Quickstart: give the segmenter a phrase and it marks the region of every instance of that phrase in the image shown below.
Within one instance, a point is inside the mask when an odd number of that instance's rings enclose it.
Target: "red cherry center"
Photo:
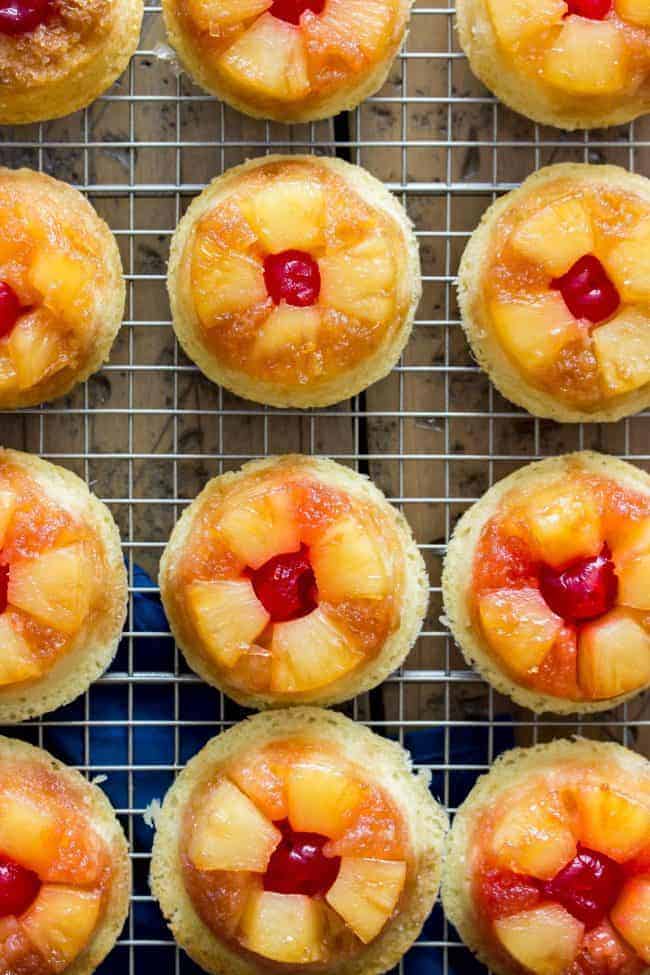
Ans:
[[[9,565],[0,563],[0,615],[7,609],[8,602],[9,573],[10,573]]]
[[[29,907],[36,897],[42,885],[37,874],[30,870],[25,868],[6,855],[0,853],[0,917],[5,917],[9,915],[20,915]]]
[[[7,283],[0,281],[0,339],[10,333],[17,321],[21,311],[21,307],[18,297],[14,291]]]
[[[608,276],[601,262],[594,255],[586,255],[581,258],[562,276],[551,281],[551,288],[560,291],[567,307],[575,318],[586,319],[594,324],[601,323],[615,313],[620,304],[620,297],[616,288]]]
[[[551,880],[541,886],[542,894],[560,903],[576,918],[590,928],[595,927],[607,914],[618,898],[624,879],[624,873],[619,865],[604,854],[579,846],[576,857]]]
[[[52,0],[0,0],[0,33],[11,35],[20,35],[33,31],[46,20],[50,10]]]
[[[299,894],[312,897],[325,895],[337,878],[340,866],[340,857],[327,857],[323,852],[323,846],[329,841],[328,837],[316,833],[294,832],[287,819],[274,824],[282,831],[282,839],[272,854],[263,881],[265,890],[283,894]]]
[[[313,611],[318,604],[318,592],[314,573],[308,555],[308,548],[303,544],[298,552],[288,553],[274,557],[256,570],[248,570],[256,595],[270,615],[272,622],[280,622],[299,618]]]
[[[291,249],[279,253],[267,256],[264,263],[264,278],[268,293],[276,305],[283,300],[292,306],[305,307],[312,305],[318,300],[321,286],[321,278],[317,261],[307,252]],[[291,219],[289,214],[287,219]]]
[[[269,12],[277,18],[284,21],[295,25],[299,24],[303,13],[309,10],[317,15],[321,14],[325,6],[325,0],[274,0]]]
[[[618,583],[609,546],[605,543],[599,554],[595,556],[577,559],[562,569],[557,569],[545,564],[540,567],[539,574],[540,590],[549,607],[559,616],[569,622],[577,622],[597,618],[615,606],[618,590]]]
[[[590,19],[601,20],[605,18],[611,10],[613,5],[612,0],[567,0],[568,8],[568,15],[575,15]]]

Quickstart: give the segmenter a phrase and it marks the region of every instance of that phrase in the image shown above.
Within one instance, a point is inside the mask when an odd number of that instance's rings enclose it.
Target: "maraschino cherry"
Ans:
[[[612,8],[613,4],[612,0],[567,0],[568,9],[568,13],[590,19],[598,20],[602,20],[608,15]]]
[[[618,582],[609,546],[605,544],[598,555],[575,560],[562,569],[556,569],[543,563],[539,571],[540,590],[548,606],[559,616],[568,622],[579,622],[599,617],[615,606],[618,589]]]
[[[284,21],[295,25],[299,24],[303,13],[309,10],[317,15],[321,14],[325,6],[325,0],[274,0],[269,12],[277,18]]]
[[[50,11],[52,0],[0,0],[0,33],[11,35],[21,35],[32,31],[45,21]]]
[[[551,281],[551,288],[559,290],[571,314],[578,319],[586,319],[593,324],[599,324],[614,314],[620,305],[620,297],[616,288],[608,276],[601,262],[594,255],[586,255],[581,258],[562,276]]]
[[[274,557],[256,570],[249,570],[248,574],[251,579],[256,595],[270,615],[273,622],[280,622],[299,618],[306,615],[315,609],[318,603],[318,595],[315,577],[308,555],[308,548],[303,544],[298,552],[288,553]]]
[[[9,915],[20,915],[29,907],[36,897],[42,885],[37,874],[19,864],[4,854],[0,854],[0,917],[5,917]]]
[[[577,919],[590,928],[595,927],[606,915],[618,898],[624,879],[623,873],[619,865],[604,854],[579,846],[576,857],[551,880],[541,886],[542,894],[560,903]]]
[[[267,256],[264,263],[264,277],[267,290],[276,305],[283,300],[292,306],[305,307],[312,305],[318,300],[321,286],[321,278],[317,261],[307,252],[290,249],[277,254]]]
[[[0,281],[0,339],[10,333],[17,321],[21,311],[20,302],[14,290],[7,283]]]
[[[9,569],[9,565],[0,563],[0,614],[4,613],[8,605]]]
[[[326,857],[323,852],[323,846],[329,841],[327,837],[316,833],[294,832],[287,819],[274,824],[282,831],[282,839],[272,854],[263,881],[265,890],[283,894],[299,894],[312,897],[325,894],[336,880],[340,866],[340,857]]]

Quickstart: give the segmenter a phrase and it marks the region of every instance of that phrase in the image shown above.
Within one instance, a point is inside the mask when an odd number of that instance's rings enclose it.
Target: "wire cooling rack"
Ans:
[[[130,578],[130,612],[120,651],[112,669],[73,705],[9,732],[40,744],[93,777],[101,777],[131,840],[135,877],[132,911],[117,948],[102,968],[102,973],[198,972],[174,946],[147,888],[151,832],[143,817],[152,799],[161,798],[177,772],[205,741],[242,716],[242,711],[189,673],[167,632],[154,584],[159,556],[178,514],[209,477],[258,456],[292,450],[329,455],[370,475],[412,523],[431,575],[431,606],[422,635],[404,667],[381,687],[344,709],[355,718],[411,747],[419,765],[431,768],[434,791],[452,813],[500,749],[577,732],[616,740],[649,754],[650,710],[647,699],[581,723],[555,718],[540,720],[495,694],[467,668],[443,625],[439,572],[446,541],[459,515],[497,479],[529,460],[585,446],[610,452],[649,466],[648,414],[611,426],[560,426],[532,419],[499,397],[471,358],[459,324],[453,284],[462,247],[488,203],[541,165],[562,160],[609,161],[650,174],[650,124],[646,121],[604,132],[568,135],[533,125],[498,105],[473,78],[454,37],[453,8],[417,5],[407,43],[383,90],[354,113],[334,121],[288,128],[244,118],[205,95],[180,73],[167,47],[159,6],[147,5],[140,49],[119,84],[87,110],[58,122],[0,132],[0,162],[44,170],[83,189],[118,236],[128,280],[127,316],[109,365],[68,398],[46,407],[0,416],[0,443],[38,453],[79,473],[110,506],[120,526]],[[226,167],[268,151],[336,154],[366,166],[400,196],[416,226],[422,251],[425,291],[410,345],[391,376],[353,400],[328,410],[276,411],[241,401],[203,379],[174,343],[164,283],[169,237],[190,199]],[[483,972],[444,922],[439,905],[399,971],[408,975]]]

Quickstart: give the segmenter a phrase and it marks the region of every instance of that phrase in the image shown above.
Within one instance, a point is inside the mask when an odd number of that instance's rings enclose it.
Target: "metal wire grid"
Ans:
[[[531,124],[500,107],[473,79],[455,39],[452,8],[416,6],[410,36],[385,88],[346,119],[289,128],[244,119],[193,87],[168,56],[158,4],[147,5],[140,49],[120,83],[90,108],[64,121],[0,132],[0,160],[8,166],[28,165],[67,180],[86,192],[111,225],[120,243],[128,282],[127,317],[109,366],[64,401],[0,418],[0,441],[76,469],[111,507],[121,527],[130,581],[130,609],[121,649],[111,670],[78,702],[42,720],[10,731],[50,749],[91,776],[102,776],[131,841],[135,875],[132,912],[116,950],[102,972],[192,972],[197,970],[174,946],[151,899],[146,882],[151,834],[142,817],[152,799],[161,798],[176,772],[207,739],[242,716],[241,711],[189,673],[156,612],[154,580],[159,554],[179,513],[210,475],[235,467],[251,457],[296,450],[332,456],[372,476],[412,522],[431,574],[431,608],[420,641],[403,668],[382,687],[345,708],[353,717],[418,749],[424,739],[435,791],[452,813],[501,748],[579,732],[619,740],[648,754],[650,708],[642,701],[585,722],[536,718],[497,695],[466,668],[441,619],[440,562],[457,516],[497,478],[531,459],[587,445],[649,465],[647,414],[611,427],[560,427],[530,418],[499,397],[470,358],[460,327],[453,288],[458,259],[469,233],[490,201],[547,162],[571,159],[616,162],[648,174],[649,127],[646,122],[601,133],[566,135]],[[422,248],[425,292],[411,344],[390,378],[341,407],[306,412],[260,409],[208,384],[174,344],[163,285],[169,237],[189,200],[215,175],[243,158],[269,151],[335,153],[366,166],[399,195],[415,223]],[[399,972],[483,972],[460,945],[437,907],[419,942],[399,967]]]

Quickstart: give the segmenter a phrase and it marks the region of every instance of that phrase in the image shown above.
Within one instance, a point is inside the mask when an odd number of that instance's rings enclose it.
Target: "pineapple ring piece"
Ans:
[[[13,170],[0,167],[0,223],[4,231],[0,243],[0,285],[15,299],[16,313],[0,322],[0,410],[24,408],[63,396],[100,368],[108,356],[121,324],[125,302],[125,288],[119,251],[113,234],[88,201],[75,188],[44,174],[27,169]]]
[[[68,115],[85,107],[110,88],[127,66],[137,46],[144,9],[143,0],[86,0],[67,6],[59,12],[55,6],[47,15],[46,21],[30,32],[13,36],[1,32],[3,74],[0,86],[0,124],[10,125],[40,122]]]
[[[480,778],[458,810],[448,839],[442,882],[442,901],[447,919],[453,923],[465,944],[497,975],[517,975],[524,970],[535,975],[558,975],[602,969],[596,962],[601,957],[610,975],[642,975],[648,962],[648,911],[650,903],[650,763],[641,755],[619,745],[578,738],[512,750],[499,756],[488,773]],[[584,895],[600,899],[601,919],[583,923],[571,889],[563,904],[543,886],[550,873],[561,876],[563,866],[574,861],[577,848],[589,850],[608,865],[610,888],[606,891],[579,885]]]
[[[650,180],[613,165],[558,164],[540,169],[520,186],[489,207],[467,245],[459,267],[459,300],[462,324],[475,357],[502,395],[534,415],[562,422],[613,422],[649,407],[650,398]],[[588,306],[587,285],[598,298],[598,306]],[[592,275],[581,283],[580,273]]]
[[[177,522],[161,559],[160,590],[172,631],[190,666],[204,679],[247,707],[263,708],[302,703],[328,705],[346,700],[377,685],[402,662],[419,634],[428,601],[428,581],[424,564],[407,522],[368,479],[332,461],[298,454],[252,462],[210,481]]]
[[[567,130],[598,128],[622,124],[648,112],[650,108],[650,19],[645,3],[632,0],[611,0],[611,8],[602,20],[588,17],[588,5],[569,0],[457,0],[457,23],[460,43],[476,76],[509,107],[534,121]]]
[[[351,110],[380,89],[401,46],[407,27],[411,4],[410,0],[285,0],[281,3],[261,0],[164,0],[163,11],[169,39],[192,77],[208,91],[245,114],[286,123],[305,122],[332,117],[342,111]]]
[[[4,854],[37,875],[40,884],[33,900],[19,916],[5,915],[0,920],[0,967],[4,971],[28,971],[34,975],[70,972],[91,975],[114,946],[128,914],[131,885],[131,871],[128,844],[114,810],[103,791],[45,751],[18,740],[0,737],[0,840]]]
[[[418,935],[437,895],[444,841],[448,824],[445,812],[431,796],[427,775],[413,774],[410,756],[399,746],[339,714],[314,708],[294,708],[253,716],[211,740],[182,770],[157,813],[149,883],[177,942],[195,962],[214,975],[254,975],[282,962],[282,971],[303,971],[316,961],[321,973],[345,971],[376,975],[393,968]],[[282,830],[320,831],[325,857],[341,857],[328,872],[324,890],[309,893],[278,890],[268,866],[272,818]],[[217,850],[210,868],[197,869],[192,857]],[[241,819],[242,804],[246,802],[263,823],[251,832],[251,811]],[[242,854],[264,858],[246,869],[238,865]],[[297,878],[284,871],[280,885]]]
[[[5,724],[41,715],[72,701],[105,671],[117,650],[126,613],[127,581],[118,529],[107,507],[89,492],[85,482],[72,473],[32,455],[0,448],[0,640],[3,649],[0,664],[0,721]]]
[[[443,571],[443,595],[446,617],[453,635],[469,665],[477,668],[486,681],[521,705],[538,712],[550,711],[561,714],[597,712],[615,707],[650,687],[650,475],[634,466],[611,457],[585,451],[527,465],[494,485],[458,522],[447,550]]]
[[[409,338],[422,289],[417,241],[407,213],[383,185],[363,169],[334,158],[302,156],[265,156],[232,169],[216,179],[195,199],[178,225],[171,244],[168,284],[174,329],[183,348],[209,379],[248,399],[277,407],[327,406],[347,399],[385,376],[393,368]]]

